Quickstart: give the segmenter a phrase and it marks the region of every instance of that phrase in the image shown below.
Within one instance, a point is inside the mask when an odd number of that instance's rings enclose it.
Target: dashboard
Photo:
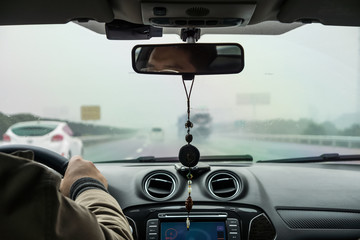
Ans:
[[[134,239],[162,240],[183,239],[237,239],[262,240],[285,239],[360,239],[360,166],[348,164],[312,163],[253,163],[213,162],[202,162],[192,171],[194,176],[192,183],[192,197],[194,205],[190,215],[190,231],[186,230],[187,211],[185,207],[185,201],[188,196],[186,175],[189,171],[177,163],[96,163],[97,168],[107,177],[109,185],[109,191],[119,203],[128,219],[133,231]]]

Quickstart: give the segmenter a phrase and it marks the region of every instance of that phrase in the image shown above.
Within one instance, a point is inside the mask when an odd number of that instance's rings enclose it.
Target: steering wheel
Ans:
[[[41,163],[53,169],[62,175],[64,175],[68,164],[68,159],[54,152],[44,148],[30,145],[12,144],[8,144],[10,145],[1,145],[0,148],[0,152],[7,153],[9,154],[20,150],[30,150],[34,152],[34,161]]]

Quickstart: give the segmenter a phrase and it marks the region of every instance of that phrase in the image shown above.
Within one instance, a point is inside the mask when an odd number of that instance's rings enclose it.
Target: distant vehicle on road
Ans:
[[[193,128],[191,129],[191,133],[194,137],[202,139],[206,139],[211,135],[212,129],[212,118],[209,112],[197,112],[193,114],[192,114],[190,119],[193,124]],[[180,138],[182,138],[186,135],[186,131],[185,124],[187,120],[187,116],[186,114],[181,116],[178,119],[178,134]]]
[[[66,122],[54,121],[29,121],[27,122],[21,122],[13,125],[7,130],[3,136],[3,144],[22,144],[33,145],[46,148],[55,152],[65,157],[70,158],[75,155],[83,155],[83,144],[81,140],[73,136],[73,132]]]
[[[162,128],[159,127],[155,127],[151,129],[150,135],[150,139],[154,141],[163,141],[164,139],[164,132]]]

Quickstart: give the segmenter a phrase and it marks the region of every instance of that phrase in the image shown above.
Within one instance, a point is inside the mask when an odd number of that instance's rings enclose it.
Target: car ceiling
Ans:
[[[227,13],[244,20],[240,25],[230,28],[202,28],[203,32],[215,33],[262,34],[279,34],[308,23],[317,22],[327,25],[360,26],[360,0],[260,0],[254,1],[236,0],[223,2],[218,0],[184,0],[180,1],[172,0],[145,1],[135,0],[63,0],[59,1],[37,0],[2,0],[0,4],[0,25],[47,24],[58,24],[76,21],[81,25],[99,33],[105,34],[105,23],[109,23],[115,20],[123,20],[132,23],[150,25],[147,15],[152,14],[149,10],[155,7],[162,7],[167,8],[167,18],[184,17],[200,19],[209,17],[223,19]],[[197,8],[208,9],[208,16],[197,15],[187,16],[187,12],[179,12],[179,4],[186,9]],[[164,26],[164,33],[177,33],[180,29]],[[227,6],[231,11],[224,12],[215,12]]]

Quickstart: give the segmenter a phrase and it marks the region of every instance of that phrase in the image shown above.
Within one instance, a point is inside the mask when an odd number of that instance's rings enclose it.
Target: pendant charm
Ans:
[[[192,142],[193,138],[194,137],[190,134],[187,134],[185,138],[186,142],[189,144]]]
[[[185,128],[189,128],[188,129],[193,127],[193,123],[189,120],[185,123]]]
[[[186,222],[187,230],[189,231],[190,224],[190,220],[188,216]]]
[[[190,212],[191,211],[193,206],[193,202],[191,196],[189,196],[185,202],[185,206],[188,212],[189,214]]]
[[[192,186],[191,188],[192,181],[190,180],[188,180],[188,192],[190,197],[192,190]],[[187,179],[192,179],[192,175],[191,178],[189,178]]]
[[[190,144],[187,144],[182,147],[179,152],[179,160],[184,166],[189,167],[193,167],[197,165],[199,161],[200,157],[200,153],[198,149],[194,146]]]

